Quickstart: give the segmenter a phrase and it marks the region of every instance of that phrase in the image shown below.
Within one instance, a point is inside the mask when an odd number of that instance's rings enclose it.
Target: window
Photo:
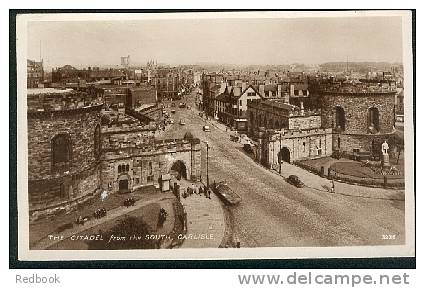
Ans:
[[[242,106],[242,100],[240,100],[239,103],[240,106]]]
[[[68,165],[71,159],[71,143],[70,138],[68,134],[58,134],[53,138],[51,142],[52,150],[52,161],[53,167]]]
[[[373,107],[368,109],[368,132],[371,133],[378,133],[379,131],[379,112],[377,108]]]
[[[306,152],[306,142],[303,142],[303,152]]]
[[[345,112],[343,108],[339,106],[338,105],[335,109],[335,128],[337,132],[344,131],[345,131],[345,120],[346,122],[345,116]]]
[[[154,178],[153,171],[153,167],[152,162],[149,162],[148,167],[148,171],[147,182],[153,182],[153,176]]]
[[[95,129],[94,136],[94,155],[96,159],[99,159],[101,152],[101,146],[100,131],[100,127],[98,124]]]
[[[118,165],[118,173],[124,173],[129,171],[129,165],[127,164],[120,164],[122,165]]]

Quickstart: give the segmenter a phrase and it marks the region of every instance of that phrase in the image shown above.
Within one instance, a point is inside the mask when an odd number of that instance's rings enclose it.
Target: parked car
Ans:
[[[174,114],[177,112],[173,109],[172,111],[171,109],[171,113]]]
[[[239,138],[237,135],[230,135],[230,140],[234,142],[238,142]]]
[[[179,108],[185,108],[186,106],[186,104],[182,102],[179,104]]]
[[[245,152],[249,154],[253,154],[254,152],[252,147],[251,144],[244,144],[243,148]]]
[[[171,107],[175,107],[175,103],[173,101],[171,104]]]
[[[185,122],[182,118],[179,123],[181,125],[185,125]]]
[[[301,188],[305,186],[305,184],[300,180],[298,176],[294,175],[290,175],[286,180],[286,182],[298,188]]]
[[[172,119],[170,119],[169,123],[172,124],[174,124],[174,120]]]
[[[210,127],[208,125],[204,125],[203,127],[203,131],[206,132],[211,132]]]

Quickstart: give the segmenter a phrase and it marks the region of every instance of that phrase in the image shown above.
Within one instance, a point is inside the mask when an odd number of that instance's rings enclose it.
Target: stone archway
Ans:
[[[119,193],[124,193],[129,191],[129,176],[127,174],[123,174],[119,176],[118,181],[118,189]]]
[[[278,154],[278,156],[279,162],[284,161],[288,163],[290,163],[290,150],[286,147],[282,147]]]
[[[182,160],[176,160],[172,165],[170,169],[170,173],[173,174],[172,172],[174,171],[176,173],[181,177],[185,179],[189,179],[187,177],[188,173],[187,172],[187,168],[185,164]]]

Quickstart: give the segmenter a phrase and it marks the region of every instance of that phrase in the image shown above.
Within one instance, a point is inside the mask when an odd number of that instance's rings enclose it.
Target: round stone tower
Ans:
[[[34,220],[42,215],[62,213],[93,196],[100,187],[100,167],[101,146],[100,111],[103,104],[100,94],[92,88],[87,91],[76,91],[69,89],[63,90],[50,88],[28,89],[28,108],[27,112],[28,124],[28,184],[30,219]]]
[[[377,85],[364,84],[353,85],[352,84],[327,87],[319,91],[322,103],[322,124],[323,128],[333,128],[333,150],[351,154],[354,152],[375,152],[380,148],[382,143],[393,135],[395,131],[395,90]]]

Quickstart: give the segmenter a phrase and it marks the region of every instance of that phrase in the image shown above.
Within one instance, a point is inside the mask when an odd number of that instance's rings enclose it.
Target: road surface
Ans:
[[[196,137],[209,142],[209,172],[210,184],[214,180],[224,180],[244,199],[238,206],[231,208],[237,236],[241,242],[241,247],[276,247],[309,246],[317,247],[332,246],[387,245],[403,244],[405,235],[404,224],[404,201],[375,199],[347,196],[329,193],[309,188],[297,188],[285,182],[282,177],[257,164],[242,151],[241,144],[230,141],[228,132],[209,124],[212,132],[203,132],[201,127],[207,123],[199,116],[194,103],[194,94],[183,100],[190,105],[191,109],[175,108],[176,113],[171,115],[175,122],[159,138],[181,138],[188,130]],[[206,178],[206,145],[202,143],[202,176],[204,183]],[[362,187],[345,184],[339,184],[341,189],[364,189]],[[301,180],[305,177],[313,177],[310,173],[301,169],[302,175],[298,174]],[[383,235],[395,235],[395,240],[385,240]],[[187,125],[179,125],[179,119],[184,119]]]

